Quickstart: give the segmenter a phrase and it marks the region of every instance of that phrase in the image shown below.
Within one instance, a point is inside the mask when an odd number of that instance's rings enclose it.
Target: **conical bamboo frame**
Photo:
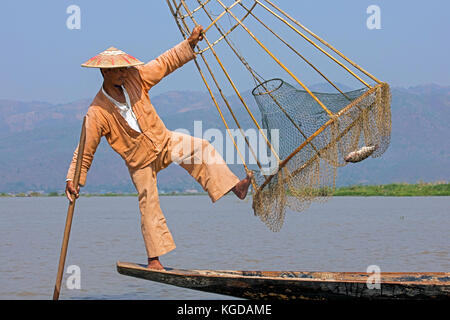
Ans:
[[[336,64],[346,73],[368,88],[365,94],[359,100],[381,88],[386,85],[343,54],[327,42],[311,31],[284,11],[271,1],[267,0],[254,0],[250,1],[238,0],[229,1],[221,0],[197,0],[188,2],[196,4],[190,7],[187,0],[166,0],[167,3],[181,33],[185,39],[189,37],[193,27],[200,23],[196,19],[196,15],[202,13],[207,16],[208,20],[200,22],[205,23],[204,36],[206,45],[203,49],[198,46],[196,52],[206,68],[207,72],[219,94],[244,138],[250,152],[257,161],[257,165],[261,169],[262,167],[257,158],[256,153],[245,136],[244,131],[224,92],[223,87],[205,55],[208,51],[212,54],[215,61],[244,108],[278,161],[279,170],[283,168],[289,161],[293,157],[309,144],[320,158],[320,152],[313,143],[314,138],[331,125],[345,112],[353,107],[359,108],[358,103],[349,101],[349,105],[337,113],[333,113],[305,84],[292,70],[253,33],[246,23],[251,19],[261,25],[277,39],[305,62],[340,93],[349,100],[345,93],[317,67],[276,31],[266,24],[255,12],[255,8],[261,8],[268,14],[274,17],[316,49],[318,53],[323,54]],[[306,137],[298,126],[296,127],[306,140],[285,159],[280,159],[243,97],[236,82],[222,60],[219,50],[214,49],[221,43],[226,43],[252,77],[257,85],[264,86],[266,80],[259,75],[231,41],[230,36],[238,28],[245,31],[256,44],[283,70],[314,99],[329,116],[329,120],[310,137]],[[225,118],[211,85],[197,59],[195,64],[234,145],[246,170],[249,170],[243,155],[230,131],[230,127]],[[220,24],[225,17],[234,21],[232,26],[226,31]],[[223,11],[215,15],[210,12],[207,7],[214,3],[219,6]],[[253,181],[254,190],[262,190],[270,181],[274,175],[267,177],[266,181],[258,188]],[[219,38],[211,41],[208,36],[213,29],[219,33]],[[245,13],[242,17],[238,17],[232,10],[240,7]],[[375,82],[375,86],[363,79],[364,75]],[[280,109],[285,113],[282,105],[271,96]],[[226,3],[231,3],[227,7]]]

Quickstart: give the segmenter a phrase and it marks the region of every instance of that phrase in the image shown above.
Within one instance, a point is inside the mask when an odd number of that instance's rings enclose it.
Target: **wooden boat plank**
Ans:
[[[148,270],[145,265],[139,265],[131,263],[117,262],[117,270],[121,274],[186,288],[250,299],[312,299],[316,300],[331,299],[397,299],[401,300],[442,299],[450,299],[450,273],[381,273],[381,289],[369,289],[366,284],[370,274],[350,272],[318,272],[296,271],[246,271],[224,270],[189,270],[168,268],[164,271]]]

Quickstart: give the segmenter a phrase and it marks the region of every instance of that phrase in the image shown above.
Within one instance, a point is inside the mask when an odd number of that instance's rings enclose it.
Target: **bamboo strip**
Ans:
[[[243,0],[238,0],[234,2],[230,7],[226,8],[225,9],[209,26],[205,29],[204,28],[204,33],[205,33],[213,26],[231,9],[242,1]],[[192,17],[193,17],[193,13],[189,13],[188,15]]]
[[[279,15],[263,4],[258,0],[255,0],[258,4],[264,8],[273,15],[283,22],[307,41],[310,43],[320,51],[326,55],[335,62],[347,71],[354,77],[362,83],[369,88],[373,88],[371,86],[357,75],[342,63],[339,61],[334,57],[324,50],[308,37],[304,34],[298,30],[283,18]]]
[[[239,23],[236,23],[235,25],[228,30],[228,32],[227,32],[220,37],[214,42],[212,44],[213,47],[219,43],[221,41],[239,26]],[[207,47],[206,48],[198,52],[200,54],[205,52],[209,50],[211,48]],[[249,16],[250,12],[249,12],[240,20],[243,21]],[[255,2],[250,10],[249,8],[250,11],[257,6]],[[205,8],[203,8],[206,12],[207,12]],[[203,32],[206,33],[206,31]],[[217,27],[217,24],[216,25]]]
[[[353,66],[379,84],[383,83],[374,76],[351,60],[335,48],[330,44],[324,40],[307,28],[293,18],[270,1],[268,0],[263,0],[265,1],[280,12],[290,20],[296,24],[307,32],[323,44],[332,50],[337,54],[340,56]]]
[[[235,15],[230,11],[230,15],[237,21],[240,23],[240,24],[255,41],[274,59],[290,76],[294,78],[295,81],[303,87],[305,91],[307,91],[314,100],[327,112],[330,117],[333,116],[332,112],[313,94],[309,88],[298,79],[298,77],[293,74],[292,71],[287,68],[269,49],[242,23],[240,22],[239,21]],[[222,2],[220,0],[216,0],[223,6],[224,6]]]
[[[295,122],[292,118],[281,105],[278,101],[267,89],[264,85],[268,81],[262,82],[249,65],[247,61],[240,55],[234,47],[228,40],[224,35],[224,39],[235,54],[237,56],[252,75],[255,80],[259,83],[259,85],[265,88],[267,93],[282,111],[293,125],[300,133],[306,140],[307,137],[300,128]],[[211,16],[205,7],[204,10],[209,19],[213,20]],[[223,32],[219,26],[215,25],[219,33],[223,36]],[[317,150],[316,148],[312,143],[311,145],[316,152]],[[250,14],[251,12],[251,8],[250,10],[244,7]],[[199,2],[201,1],[197,0]]]
[[[345,97],[349,100],[351,99],[338,87],[338,86],[325,76],[322,72],[300,53],[294,48],[285,40],[269,27],[260,19],[252,12],[250,12],[248,8],[241,3],[240,6],[242,7],[250,14],[262,25],[270,32],[275,36],[281,41],[290,49],[295,53],[309,65],[321,76]]]
[[[193,10],[192,11],[193,14],[198,11],[200,10],[208,4],[211,0],[206,0],[206,1],[202,3],[203,2],[198,2],[200,3],[199,7],[198,7]],[[189,16],[187,15],[183,15],[183,18],[187,18]]]
[[[202,59],[206,66],[220,94],[232,116],[242,135],[245,141],[248,146],[250,151],[255,159],[257,164],[260,169],[263,169],[255,153],[243,131],[242,127],[241,127],[237,118],[232,110],[230,105],[228,101],[224,95],[222,90],[213,73],[209,65],[203,55],[201,55]],[[223,122],[227,129],[229,135],[232,140],[235,147],[240,155],[242,161],[245,164],[245,160],[243,159],[242,154],[236,143],[232,134],[231,133],[227,122],[223,116],[223,114],[212,92],[206,79],[203,75],[203,73],[196,60],[196,65],[199,70],[201,74],[205,84],[207,87],[219,113],[221,116]],[[181,19],[187,29],[189,28],[184,21],[184,19]],[[167,0],[168,4],[172,11],[171,3]],[[182,30],[179,24],[178,20],[175,19],[178,26]],[[187,36],[183,32],[185,39]],[[245,165],[246,170],[249,168]]]
[[[280,161],[278,154],[274,149],[272,145],[266,136],[250,110],[247,105],[241,94],[233,81],[230,76],[222,62],[213,48],[212,47],[205,34],[204,39],[211,48],[211,51],[215,57],[223,72],[229,82],[233,88],[239,99],[243,105],[258,129],[261,135],[265,140],[266,143],[274,154],[278,161]],[[189,9],[186,4],[184,0],[180,0],[183,6],[188,14],[195,25],[198,25],[194,17],[190,13]]]

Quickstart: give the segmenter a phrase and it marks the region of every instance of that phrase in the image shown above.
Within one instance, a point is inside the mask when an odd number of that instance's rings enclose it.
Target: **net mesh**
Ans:
[[[390,92],[389,86],[383,83],[370,89],[362,89],[344,93],[313,93],[331,112],[331,116],[316,102],[308,92],[297,89],[281,79],[273,79],[260,85],[253,90],[253,95],[261,112],[263,129],[267,130],[267,136],[270,143],[278,149],[278,158],[269,166],[277,169],[269,174],[262,170],[255,172],[255,182],[260,187],[253,191],[253,210],[272,231],[279,231],[283,225],[286,207],[296,211],[303,211],[314,201],[322,201],[328,199],[334,192],[338,166],[342,167],[348,163],[345,159],[349,154],[364,147],[373,146],[371,156],[378,157],[388,148],[391,133]],[[274,129],[279,131],[277,135],[273,135]]]

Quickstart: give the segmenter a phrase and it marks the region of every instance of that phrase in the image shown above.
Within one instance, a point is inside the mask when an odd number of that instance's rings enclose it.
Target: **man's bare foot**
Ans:
[[[148,258],[148,264],[147,268],[150,269],[155,270],[159,270],[163,271],[165,270],[161,263],[160,264],[159,257],[154,257],[156,258]]]
[[[250,184],[251,184],[251,180],[253,177],[253,173],[252,171],[248,171],[247,173],[247,177],[239,182],[236,186],[231,189],[236,195],[238,198],[242,200],[246,198]]]

